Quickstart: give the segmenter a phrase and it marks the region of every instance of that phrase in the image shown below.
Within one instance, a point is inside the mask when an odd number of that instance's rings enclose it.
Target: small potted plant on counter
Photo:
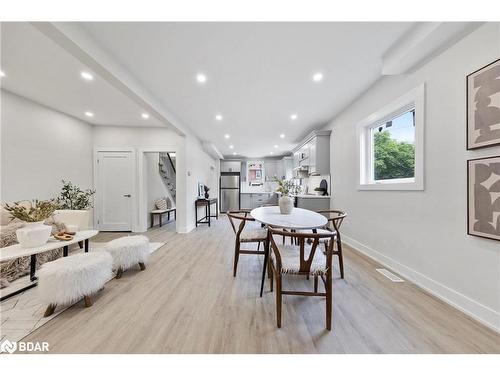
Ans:
[[[52,226],[44,224],[45,220],[49,218],[59,206],[55,200],[34,200],[32,201],[15,202],[11,205],[6,204],[5,208],[10,214],[12,218],[16,218],[27,223],[24,227],[17,230],[16,231],[17,240],[22,247],[27,248],[42,246],[47,242],[51,234]]]
[[[93,207],[92,202],[92,197],[96,191],[91,189],[83,190],[69,181],[62,180],[63,186],[60,195],[57,200],[59,206],[54,215],[57,221],[64,223],[68,231],[73,232],[88,229],[90,225],[90,209]]]
[[[280,212],[282,214],[289,214],[292,212],[294,204],[294,199],[290,195],[294,192],[295,187],[294,183],[290,180],[283,180],[277,179],[278,187],[275,192],[282,194],[278,201]]]

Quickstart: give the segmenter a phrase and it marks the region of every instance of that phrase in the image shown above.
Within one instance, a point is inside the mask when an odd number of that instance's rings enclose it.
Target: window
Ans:
[[[358,127],[360,179],[358,187],[362,190],[423,190],[423,148],[424,88],[421,86],[363,120]]]

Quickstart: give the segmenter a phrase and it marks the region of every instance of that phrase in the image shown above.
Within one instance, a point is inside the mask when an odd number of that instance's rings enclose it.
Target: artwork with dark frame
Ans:
[[[467,234],[496,240],[500,240],[500,156],[493,156],[467,160],[467,172],[468,180],[467,185],[468,189],[468,227]]]
[[[466,94],[467,124],[466,141],[468,150],[491,146],[500,145],[500,58],[468,75],[466,79]]]

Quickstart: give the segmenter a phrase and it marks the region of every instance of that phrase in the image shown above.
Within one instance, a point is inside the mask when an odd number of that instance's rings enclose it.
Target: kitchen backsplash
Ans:
[[[308,178],[302,179],[302,184],[307,190],[303,193],[310,194],[315,194],[317,193],[313,190],[318,187],[319,187],[321,180],[325,179],[327,181],[328,187],[328,193],[330,196],[331,192],[330,187],[331,183],[330,179],[330,175],[321,175],[319,176],[309,176]]]

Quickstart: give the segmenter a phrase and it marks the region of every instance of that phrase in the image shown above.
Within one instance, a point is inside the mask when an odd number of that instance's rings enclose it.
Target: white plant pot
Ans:
[[[69,226],[76,227],[76,231],[86,230],[90,228],[90,210],[75,210],[64,209],[60,210],[56,210],[54,213],[54,218],[56,222],[62,223],[67,227]]]
[[[25,248],[29,248],[41,246],[45,244],[48,240],[51,234],[52,227],[48,225],[44,225],[44,220],[39,222],[28,223],[22,228],[16,230],[17,239],[20,245]]]
[[[281,215],[282,214],[291,214],[293,207],[294,201],[292,197],[288,196],[281,196],[278,201]]]

